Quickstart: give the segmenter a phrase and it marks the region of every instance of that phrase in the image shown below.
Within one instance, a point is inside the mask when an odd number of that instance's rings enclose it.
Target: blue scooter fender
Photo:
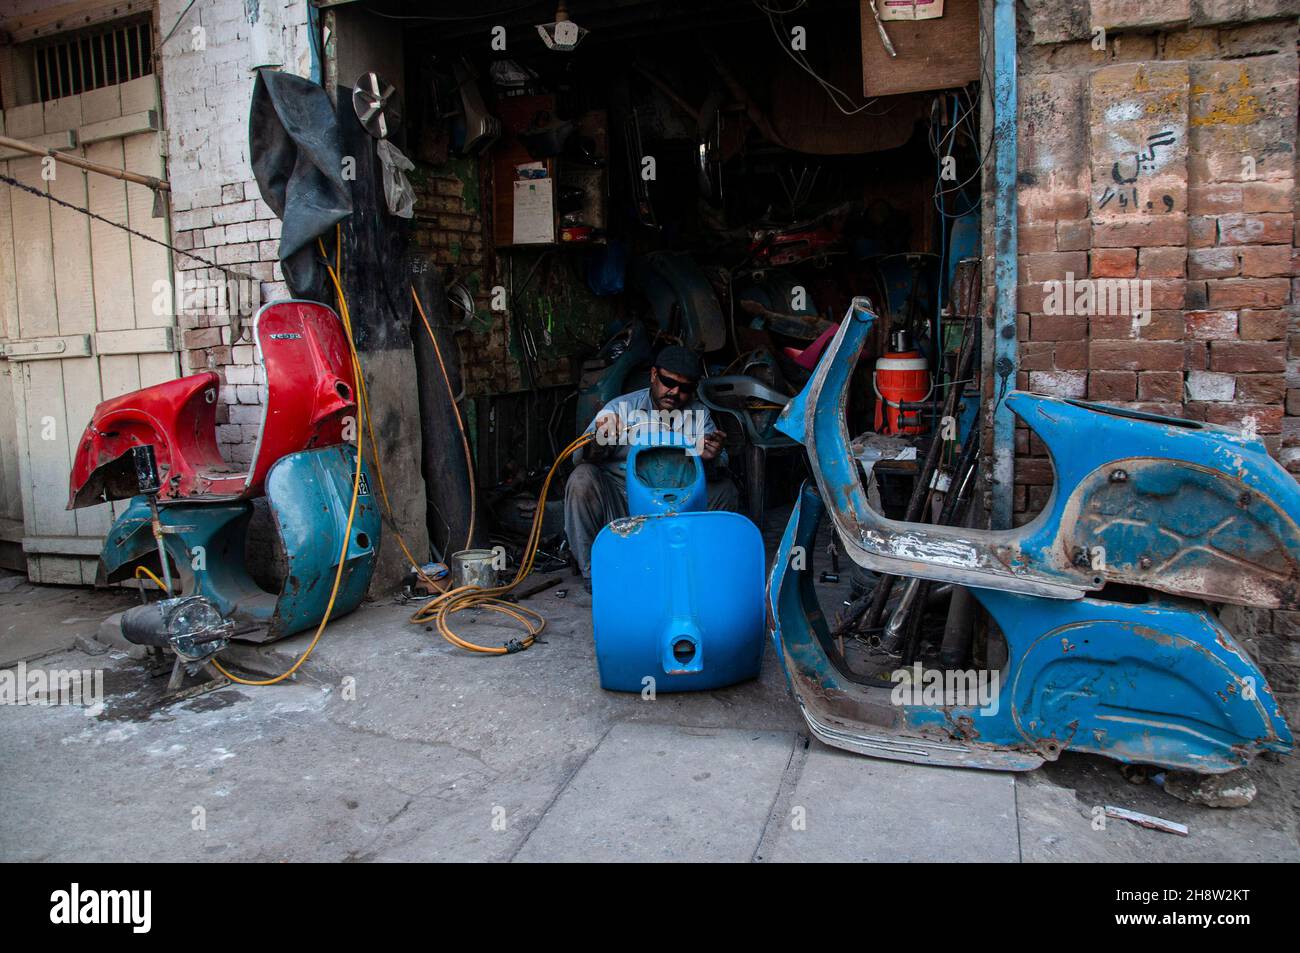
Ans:
[[[628,513],[633,516],[707,510],[708,506],[706,478],[702,458],[683,436],[674,432],[655,432],[630,445],[625,469]]]

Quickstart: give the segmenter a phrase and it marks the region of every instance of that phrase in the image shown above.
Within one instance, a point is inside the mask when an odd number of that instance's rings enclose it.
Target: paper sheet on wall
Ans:
[[[878,0],[880,17],[882,21],[921,20],[940,18],[943,14],[943,0]]]
[[[554,226],[554,203],[553,180],[549,179],[514,181],[513,226],[513,244],[553,243],[555,239]]]

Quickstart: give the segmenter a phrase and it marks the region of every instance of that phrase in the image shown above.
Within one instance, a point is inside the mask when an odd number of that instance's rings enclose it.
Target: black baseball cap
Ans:
[[[702,370],[700,358],[695,352],[681,345],[669,345],[661,350],[657,356],[654,363],[655,367],[683,379],[694,382],[699,380]]]

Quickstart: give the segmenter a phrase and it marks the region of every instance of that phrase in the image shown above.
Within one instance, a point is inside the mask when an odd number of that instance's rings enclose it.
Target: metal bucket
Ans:
[[[454,587],[470,585],[482,588],[491,588],[497,586],[497,570],[492,566],[497,554],[491,549],[470,549],[454,553],[451,558],[451,569]]]

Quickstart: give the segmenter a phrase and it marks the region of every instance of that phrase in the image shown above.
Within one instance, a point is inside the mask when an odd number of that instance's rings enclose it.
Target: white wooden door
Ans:
[[[28,575],[35,583],[93,583],[98,551],[114,516],[109,505],[66,511],[70,467],[76,442],[100,400],[178,377],[177,334],[172,312],[155,313],[155,281],[170,281],[171,255],[167,248],[0,182],[0,347],[11,387],[14,429],[0,429],[0,449],[6,462],[0,474],[16,474]],[[126,83],[0,112],[4,135],[61,148],[102,164],[165,178],[157,83],[152,74]],[[168,219],[153,217],[153,194],[150,189],[55,162],[53,180],[42,178],[44,159],[10,157],[0,168],[11,177],[150,236],[170,241]]]

